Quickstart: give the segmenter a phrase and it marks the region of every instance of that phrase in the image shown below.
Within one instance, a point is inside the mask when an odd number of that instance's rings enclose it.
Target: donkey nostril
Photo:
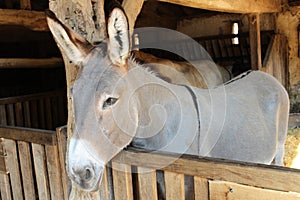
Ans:
[[[92,174],[91,173],[90,169],[86,169],[85,178],[87,180],[89,180],[90,179]]]

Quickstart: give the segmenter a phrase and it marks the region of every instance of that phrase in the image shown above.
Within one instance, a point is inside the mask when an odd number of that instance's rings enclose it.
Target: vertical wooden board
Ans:
[[[45,113],[44,103],[44,99],[42,98],[38,100],[38,109],[39,123],[39,127],[40,129],[44,129],[46,128],[45,115],[48,113]]]
[[[208,181],[207,179],[195,176],[194,179],[194,188],[195,196],[195,200],[209,200],[209,192]]]
[[[182,199],[183,200],[185,196],[184,189],[184,174],[176,173],[165,171],[164,175],[165,179],[166,196],[166,200],[171,200],[175,199],[180,200]]]
[[[45,112],[46,128],[48,130],[52,130],[56,128],[54,126],[53,128],[52,121],[52,116],[51,101],[50,97],[47,97],[45,100]]]
[[[23,119],[23,113],[22,104],[23,103],[19,102],[15,104],[15,109],[16,121],[16,125],[22,127],[24,126]]]
[[[228,55],[226,47],[224,41],[224,39],[220,39],[219,38],[218,43],[220,50],[222,58],[224,58],[228,57]]]
[[[31,124],[32,128],[39,128],[39,122],[38,113],[37,102],[36,100],[32,100],[31,102],[30,100],[30,108],[31,120]]]
[[[113,178],[114,192],[115,200],[133,200],[133,190],[132,185],[131,166],[129,165],[112,162],[113,174]]]
[[[10,185],[9,178],[7,174],[0,173],[0,194],[1,200],[10,200],[12,199],[11,194]]]
[[[57,128],[56,133],[57,133],[58,147],[59,161],[61,169],[61,178],[63,190],[63,193],[66,200],[69,195],[69,191],[71,190],[71,182],[67,175],[66,164],[66,160],[67,142],[67,128],[65,127],[59,127],[61,128]]]
[[[0,125],[7,125],[6,114],[6,112],[5,105],[0,105]]]
[[[29,143],[21,141],[19,141],[17,142],[18,146],[19,154],[21,170],[23,186],[25,199],[34,199],[36,198],[35,193],[35,189],[33,175],[33,170],[31,158],[30,147]]]
[[[213,40],[211,41],[212,47],[212,49],[214,53],[213,53],[215,57],[215,59],[219,59],[221,56],[220,49],[219,48],[218,41],[217,40]]]
[[[59,157],[58,150],[57,146],[50,146],[46,145],[45,147],[46,151],[46,157],[47,165],[49,180],[50,189],[51,199],[64,199],[63,193],[63,189],[61,177],[61,170],[59,162]]]
[[[21,181],[20,167],[19,166],[17,150],[16,146],[16,142],[13,140],[5,139],[4,142],[4,146],[7,156],[6,165],[9,172],[10,179],[12,191],[13,199],[18,199],[22,200],[23,198],[22,186]]]
[[[59,126],[64,125],[59,123],[58,110],[58,105],[57,96],[55,96],[51,98],[51,102],[52,102],[51,106],[52,120],[52,125],[53,129]]]
[[[155,170],[141,167],[138,167],[138,193],[139,199],[144,200],[156,200],[158,199],[157,192],[156,175],[156,171]]]
[[[251,60],[251,68],[254,70],[260,69],[262,68],[261,49],[261,45],[260,26],[260,15],[258,14],[250,14],[249,17],[249,34],[250,42]]]
[[[103,172],[102,182],[100,183],[100,187],[99,191],[101,199],[102,200],[102,199],[105,200],[109,200],[109,188],[107,176],[107,172],[106,167]]]
[[[300,200],[300,193],[296,193],[284,192],[272,190],[264,189],[248,186],[222,181],[209,181],[210,200],[235,200],[239,199],[264,200]]]
[[[36,178],[38,193],[39,200],[40,199],[50,200],[49,184],[48,182],[47,167],[45,161],[45,149],[43,145],[33,143],[32,146],[32,150],[34,162],[34,166]]]
[[[30,128],[31,126],[30,110],[30,105],[29,101],[25,101],[27,102],[24,102],[23,106],[24,110],[24,126]]]
[[[15,124],[15,120],[14,105],[12,104],[8,104],[7,107],[7,125],[14,126]]]

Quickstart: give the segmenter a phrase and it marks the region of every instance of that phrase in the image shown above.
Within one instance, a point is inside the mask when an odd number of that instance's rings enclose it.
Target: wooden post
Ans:
[[[261,50],[261,46],[260,27],[260,15],[258,14],[250,14],[249,17],[249,28],[250,42],[251,60],[251,69],[253,70],[257,70],[262,68]]]

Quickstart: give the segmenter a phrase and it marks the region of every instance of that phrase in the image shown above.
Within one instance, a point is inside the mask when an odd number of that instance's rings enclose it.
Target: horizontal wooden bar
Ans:
[[[63,89],[59,89],[61,90],[58,90],[47,92],[40,93],[27,95],[17,96],[13,97],[1,98],[0,101],[0,105],[11,104],[13,104],[27,101],[36,100],[43,98],[50,98],[55,96],[59,96],[66,95],[64,90]]]
[[[258,1],[254,0],[240,0],[236,1],[228,0],[159,0],[159,1],[171,3],[195,8],[210,10],[223,12],[240,13],[265,13],[280,12],[282,9],[280,0],[262,0]]]
[[[30,58],[0,58],[0,69],[13,69],[32,68],[55,68],[62,67],[64,66],[62,58],[40,58],[36,59]]]
[[[49,31],[49,29],[46,20],[45,14],[44,12],[36,11],[23,10],[5,9],[0,9],[0,25],[10,25],[23,26],[29,29],[36,31]]]
[[[17,141],[22,141],[39,144],[45,145],[49,145],[53,146],[57,144],[56,133],[55,131],[37,129],[27,128],[22,127],[4,126],[0,126],[0,138],[16,140]]]
[[[207,179],[228,181],[247,185],[278,190],[283,191],[300,192],[300,170],[293,169],[275,166],[240,162],[236,162],[219,159],[209,158],[202,158],[195,156],[191,156],[185,155],[180,157],[177,155],[172,154],[152,153],[130,148],[127,150],[122,152],[113,159],[114,162],[123,163],[136,166],[157,169],[162,168],[162,170],[166,170],[178,173],[183,173],[187,175],[203,177]]]

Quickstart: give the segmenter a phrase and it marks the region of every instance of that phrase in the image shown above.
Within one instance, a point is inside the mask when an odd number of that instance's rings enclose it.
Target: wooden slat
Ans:
[[[62,182],[61,177],[62,179],[61,173],[61,169],[59,161],[59,157],[58,150],[57,146],[50,146],[46,145],[45,147],[46,151],[46,158],[48,171],[51,199],[64,199],[63,185]]]
[[[22,104],[23,103],[19,102],[15,104],[15,108],[16,124],[17,126],[22,127],[24,126],[23,119],[23,111]]]
[[[0,173],[7,174],[8,172],[6,165],[6,163],[7,155],[4,151],[0,150]],[[0,142],[0,148],[2,145],[0,140]]]
[[[156,200],[158,199],[157,195],[157,191],[156,174],[155,170],[147,168],[139,167],[138,168],[138,192],[139,198],[137,199],[146,200]]]
[[[195,199],[198,200],[209,200],[209,193],[208,180],[204,178],[196,176],[194,178],[194,187]]]
[[[232,200],[241,199],[262,200],[300,200],[300,194],[285,192],[281,192],[277,191],[258,188],[247,186],[241,185],[234,183],[219,181],[209,181],[210,200]]]
[[[39,128],[44,129],[46,129],[46,125],[45,118],[46,115],[44,102],[44,98],[40,98],[42,99],[39,99],[38,104],[38,108],[39,124]]]
[[[12,192],[13,198],[14,199],[22,200],[23,198],[22,186],[21,181],[21,177],[19,164],[17,152],[16,143],[14,140],[4,139],[4,147],[8,158],[6,162],[7,168],[10,174],[9,173],[10,177],[11,187],[13,188]]]
[[[210,179],[224,180],[243,184],[252,186],[263,187],[272,189],[285,191],[300,192],[300,170],[292,169],[281,167],[257,164],[238,162],[233,162],[210,158],[201,158],[194,156],[183,156],[179,158],[175,155],[167,154],[169,155],[158,154],[134,150],[135,149],[129,149],[131,150],[124,151],[114,158],[113,162],[123,163],[136,166],[152,168],[156,169],[164,167],[165,170],[179,173],[183,173],[187,175],[204,177]]]
[[[20,0],[20,8],[24,10],[31,10],[31,4],[30,0]]]
[[[13,104],[9,104],[5,107],[7,107],[7,125],[14,126],[15,126],[15,115],[14,108]]]
[[[261,69],[262,67],[261,48],[260,26],[260,15],[258,14],[250,14],[249,17],[249,35],[250,41],[251,59],[251,69],[256,70]]]
[[[195,8],[204,9],[223,12],[238,13],[262,13],[267,12],[265,13],[276,12],[280,12],[282,8],[281,7],[281,1],[279,0],[263,0],[259,1],[251,0],[241,0],[237,1],[227,0],[213,0],[215,1],[207,0],[159,0],[159,1],[171,3]]]
[[[48,181],[47,166],[45,160],[46,155],[45,154],[45,149],[43,145],[33,143],[32,146],[32,151],[34,163],[35,175],[37,184],[38,194],[39,199],[51,200],[50,199],[49,183]]]
[[[0,58],[0,69],[25,69],[30,68],[28,69],[37,68],[53,68],[64,67],[62,58],[18,58]]]
[[[7,125],[6,114],[6,112],[5,105],[0,105],[0,125]]]
[[[175,199],[180,200],[184,200],[185,196],[184,189],[184,174],[169,172],[170,171],[165,171],[164,175],[165,179],[166,198],[166,200],[171,200]]]
[[[30,105],[29,101],[27,101],[23,103],[24,111],[24,126],[27,127],[31,127],[31,122],[30,109]]]
[[[0,9],[0,25],[17,25],[23,26],[32,30],[39,31],[48,31],[49,29],[46,20],[44,12],[34,11],[21,10],[5,9]]]
[[[22,179],[24,194],[25,199],[34,199],[36,198],[35,194],[35,190],[33,174],[33,169],[32,164],[30,147],[29,143],[21,141],[18,141],[17,144],[18,144],[18,148],[20,164]]]
[[[110,200],[109,195],[109,185],[107,177],[107,170],[105,167],[103,174],[102,181],[100,185],[99,194],[101,198],[101,200],[103,199],[104,200]]]
[[[34,129],[21,127],[3,126],[0,126],[0,138],[12,139],[13,140],[30,142],[39,144],[50,145],[56,145],[57,142],[56,137],[55,131],[51,131],[38,129]]]
[[[31,100],[30,102],[30,106],[31,122],[32,128],[39,128],[38,110],[37,105],[37,100]]]
[[[133,192],[132,183],[131,168],[129,165],[116,163],[112,162],[113,173],[113,177],[114,193],[115,200],[133,200]]]
[[[1,200],[9,200],[13,199],[11,197],[11,192],[10,187],[9,178],[7,174],[4,174],[0,173],[0,190]]]
[[[66,165],[66,161],[67,143],[67,127],[65,126],[56,129],[57,137],[57,142],[60,166],[61,170],[61,176],[63,193],[65,200],[67,200],[69,195],[69,191],[71,190],[71,182],[68,177],[67,174]]]
[[[54,129],[52,122],[52,116],[51,101],[50,97],[46,97],[48,98],[45,98],[45,112],[46,128],[47,130],[51,130]]]

